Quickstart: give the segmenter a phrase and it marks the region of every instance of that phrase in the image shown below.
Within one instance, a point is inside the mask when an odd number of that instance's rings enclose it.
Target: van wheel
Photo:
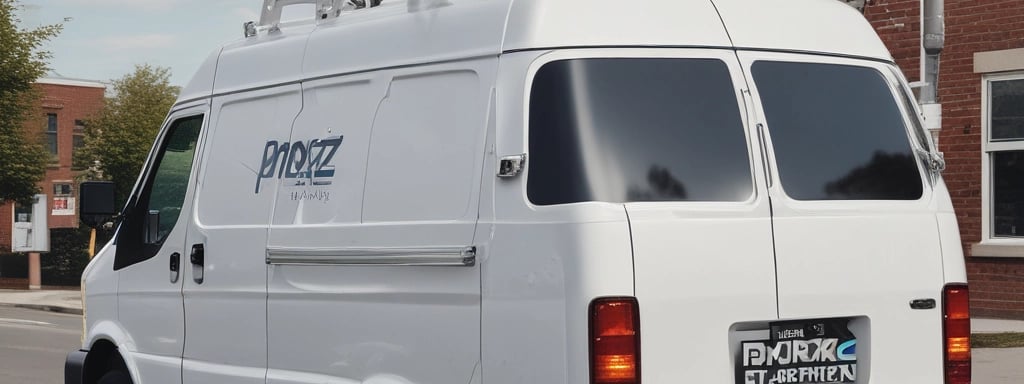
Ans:
[[[98,382],[98,384],[132,384],[131,378],[126,372],[119,370],[113,370],[115,371],[110,371],[103,375]]]

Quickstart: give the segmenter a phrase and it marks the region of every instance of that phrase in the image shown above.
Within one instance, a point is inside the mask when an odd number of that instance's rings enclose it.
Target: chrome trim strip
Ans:
[[[332,265],[365,266],[474,266],[476,261],[476,246],[466,247],[406,248],[312,248],[268,247],[266,254],[266,263],[272,265]]]

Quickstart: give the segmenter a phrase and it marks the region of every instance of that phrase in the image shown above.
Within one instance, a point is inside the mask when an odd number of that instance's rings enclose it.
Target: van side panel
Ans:
[[[532,207],[526,198],[526,173],[515,178],[503,179],[495,177],[496,167],[484,170],[486,191],[493,188],[493,193],[482,200],[480,228],[491,228],[489,240],[478,239],[488,250],[480,261],[483,277],[481,328],[483,383],[585,383],[588,379],[588,306],[592,299],[603,296],[630,296],[634,294],[629,228],[624,207],[618,204],[584,203],[553,207]],[[498,80],[495,149],[488,157],[492,163],[498,158],[527,152],[524,107],[527,73],[531,63],[541,54],[534,51],[502,55]]]
[[[269,383],[317,383],[327,381],[436,383],[469,382],[480,367],[480,265],[474,262],[458,264],[475,243],[481,171],[488,115],[488,105],[498,59],[488,58],[378,71],[313,81],[304,85],[304,110],[295,123],[289,142],[317,148],[309,157],[312,179],[300,177],[285,183],[279,189],[268,251]],[[318,141],[338,150],[331,157],[321,156]],[[443,258],[431,262],[430,254]]]
[[[204,267],[189,263],[189,253],[183,256],[181,266],[183,270],[186,332],[183,368],[183,382],[263,383],[266,372],[266,272],[265,257],[268,227],[276,189],[285,180],[266,176],[263,154],[269,140],[286,132],[301,108],[301,94],[299,85],[292,85],[214,98],[208,144],[201,173],[195,218],[186,243],[186,252],[190,252],[194,244],[203,244],[205,253]]]
[[[457,220],[473,222],[476,217],[466,217],[479,185],[479,171],[484,135],[487,87],[482,87],[479,75],[473,69],[418,73],[392,79],[388,97],[382,101],[374,124],[363,201],[363,221],[369,223],[382,222]]]

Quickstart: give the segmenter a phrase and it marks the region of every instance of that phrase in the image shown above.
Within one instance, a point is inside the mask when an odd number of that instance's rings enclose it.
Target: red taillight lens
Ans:
[[[969,309],[969,296],[967,284],[950,284],[945,287],[943,297],[944,319],[943,327],[944,339],[945,384],[970,384],[971,380],[970,318]]]
[[[636,299],[631,297],[616,297],[614,298],[599,298],[591,302],[589,311],[590,331],[590,368],[591,384],[640,384],[640,329],[638,304]]]

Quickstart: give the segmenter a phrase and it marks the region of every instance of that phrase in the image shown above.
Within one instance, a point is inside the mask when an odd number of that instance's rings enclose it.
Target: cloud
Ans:
[[[167,48],[176,45],[178,41],[177,37],[167,34],[148,34],[146,35],[120,36],[113,36],[102,38],[98,40],[99,47],[104,50],[112,52],[126,50],[161,49]]]
[[[165,11],[183,5],[191,0],[56,0],[54,5],[69,5],[93,7],[117,7],[123,10],[132,10]]]

